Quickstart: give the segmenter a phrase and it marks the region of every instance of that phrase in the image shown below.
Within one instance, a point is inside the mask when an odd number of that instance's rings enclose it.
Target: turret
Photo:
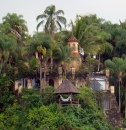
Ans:
[[[72,50],[72,53],[78,53],[78,40],[73,36],[71,36],[67,41],[69,48],[73,49]]]
[[[69,63],[69,70],[71,67],[75,67],[76,71],[78,68],[81,64],[81,54],[79,52],[79,47],[78,49],[79,45],[78,40],[76,39],[77,38],[72,35],[67,41],[67,43],[69,47],[71,50],[71,55],[72,61],[70,65]]]

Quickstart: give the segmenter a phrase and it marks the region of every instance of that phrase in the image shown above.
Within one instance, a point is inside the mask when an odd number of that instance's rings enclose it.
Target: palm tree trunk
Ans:
[[[120,93],[120,79],[119,81],[119,113],[121,110],[121,106]]]
[[[100,64],[101,58],[100,60],[100,55],[99,53],[99,58],[98,69],[98,73],[100,70]]]
[[[43,88],[42,85],[42,63],[40,59],[40,91],[41,93]]]
[[[53,40],[54,38],[54,32],[53,21],[51,19],[51,36]]]
[[[46,62],[45,60],[44,67],[44,91],[45,93],[46,81],[46,73],[47,65],[46,67]]]
[[[53,66],[53,57],[51,55],[51,70]]]
[[[125,104],[125,119],[126,117],[126,102]],[[126,91],[125,93],[125,102],[126,100]]]

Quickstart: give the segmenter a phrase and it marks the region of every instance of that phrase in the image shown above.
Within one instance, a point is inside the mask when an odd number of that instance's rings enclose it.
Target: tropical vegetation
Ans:
[[[98,109],[98,107],[94,100],[96,99],[96,98],[91,89],[85,87],[80,89],[81,93],[82,92],[80,96],[79,97],[81,101],[81,107],[74,107],[70,106],[61,108],[57,106],[58,105],[54,102],[54,98],[51,93],[55,90],[51,88],[53,87],[47,87],[46,93],[47,91],[49,95],[45,95],[45,93],[40,94],[38,90],[31,89],[27,90],[24,89],[21,98],[19,98],[19,101],[15,100],[14,101],[13,105],[7,107],[0,115],[0,129],[4,130],[5,129],[11,129],[16,130],[21,129],[28,130],[26,129],[35,130],[45,129],[48,130],[60,130],[58,129],[67,130],[71,130],[69,129],[75,130],[79,129],[80,130],[104,130],[111,130],[112,128],[110,124],[108,122],[103,115],[103,111]]]
[[[3,17],[2,22],[0,25],[0,129],[10,129],[14,130],[23,129],[32,129],[36,130],[45,129],[58,130],[56,129],[71,130],[69,129],[78,130],[109,130],[113,129],[111,125],[104,117],[101,107],[96,105],[95,94],[93,91],[86,87],[80,88],[81,94],[79,96],[81,103],[81,107],[66,107],[59,109],[55,103],[52,95],[53,89],[52,87],[47,88],[46,79],[46,74],[48,70],[53,76],[57,75],[57,66],[62,65],[64,69],[64,74],[66,74],[66,65],[70,63],[73,59],[70,56],[70,51],[67,45],[67,40],[72,34],[79,40],[79,51],[83,52],[82,59],[82,64],[74,76],[86,77],[87,74],[92,74],[92,72],[100,71],[104,72],[106,68],[110,70],[110,85],[115,85],[115,93],[119,106],[122,117],[126,119],[126,48],[126,21],[120,21],[120,24],[114,24],[101,18],[99,18],[95,15],[89,15],[83,16],[77,15],[75,21],[67,22],[63,10],[56,10],[55,5],[50,5],[45,9],[43,13],[37,16],[36,19],[39,22],[37,26],[37,32],[32,36],[28,34],[28,28],[23,16],[15,13],[10,14],[10,13]],[[36,89],[26,90],[24,88],[22,95],[18,97],[14,90],[14,84],[16,80],[27,78],[34,78],[38,75],[40,92]],[[67,24],[71,25],[71,30],[67,30]],[[43,80],[44,84],[41,83],[42,75],[42,72],[44,76]],[[38,32],[38,30],[42,24],[43,26],[42,30]],[[96,59],[92,57],[96,55]]]

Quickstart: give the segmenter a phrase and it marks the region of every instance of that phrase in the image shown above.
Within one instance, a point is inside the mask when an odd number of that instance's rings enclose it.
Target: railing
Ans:
[[[79,99],[73,99],[70,101],[62,101],[60,98],[59,100],[59,104],[63,106],[70,105],[75,106],[79,106],[80,104],[79,103]]]

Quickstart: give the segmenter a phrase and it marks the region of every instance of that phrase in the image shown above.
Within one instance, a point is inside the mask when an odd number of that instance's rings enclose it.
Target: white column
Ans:
[[[27,79],[27,88],[32,88],[32,86],[31,79]]]

